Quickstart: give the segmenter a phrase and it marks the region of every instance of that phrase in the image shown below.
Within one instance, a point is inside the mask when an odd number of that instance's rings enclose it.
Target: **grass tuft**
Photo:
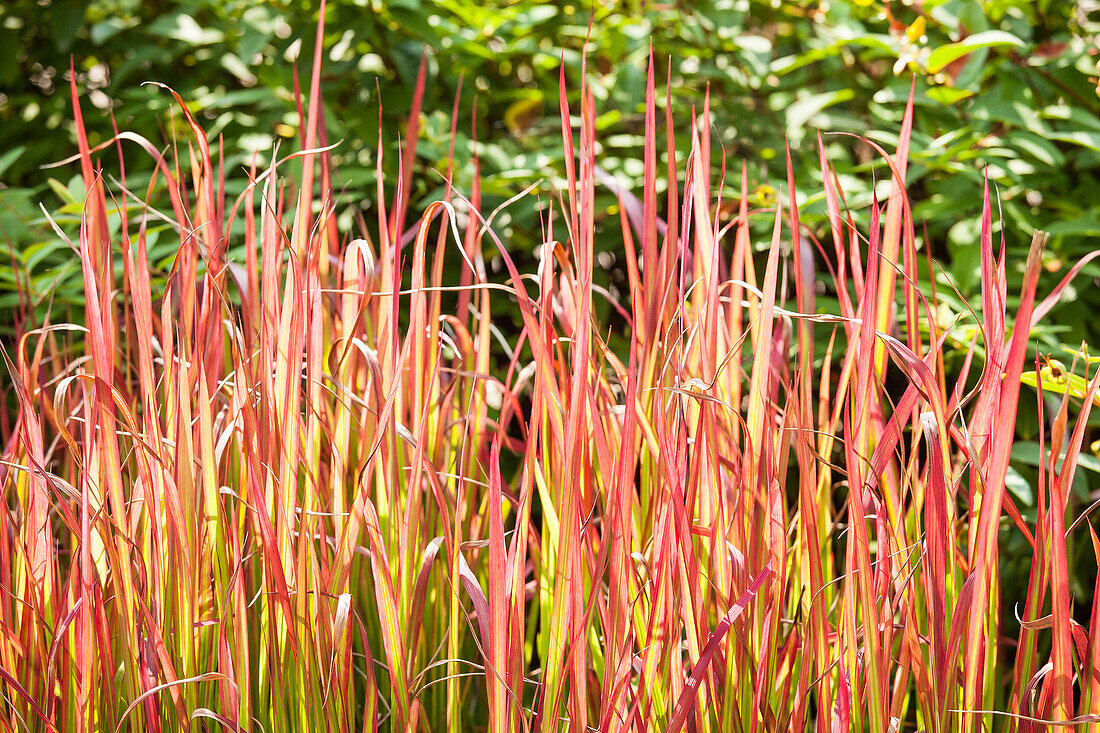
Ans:
[[[1064,388],[1033,357],[1027,329],[1051,308],[1081,264],[1043,301],[1035,289],[1045,237],[1034,237],[1021,292],[1007,294],[1005,245],[995,246],[989,186],[982,201],[980,321],[957,372],[944,369],[949,346],[930,267],[919,255],[905,179],[912,127],[911,98],[896,151],[877,150],[892,174],[889,193],[861,228],[823,151],[820,160],[829,242],[802,226],[788,151],[788,191],[767,210],[750,210],[747,165],[729,167],[705,133],[677,152],[668,111],[662,151],[655,66],[647,68],[641,197],[617,187],[628,287],[615,309],[627,327],[613,338],[597,317],[594,248],[606,221],[596,209],[598,146],[591,90],[571,109],[563,75],[560,104],[567,187],[545,211],[537,271],[523,272],[482,206],[479,182],[466,195],[450,187],[420,215],[409,204],[426,70],[421,64],[397,180],[379,178],[376,226],[337,231],[335,178],[321,101],[319,52],[311,70],[300,151],[249,171],[250,185],[236,199],[227,196],[221,158],[177,94],[192,134],[163,153],[133,132],[92,148],[71,86],[86,198],[77,243],[87,305],[82,325],[46,323],[24,331],[6,362],[19,409],[0,464],[7,542],[0,544],[0,724],[7,730],[602,730],[607,731],[988,730],[1004,721],[1013,729],[1100,720],[1100,657],[1095,606],[1086,627],[1075,621],[1066,547],[1076,526],[1100,546],[1089,520],[1065,517],[1100,374]],[[1005,488],[1023,382],[1062,396],[1057,413],[1042,425],[1036,516],[1026,520]],[[1006,639],[999,559],[1003,532],[1021,532],[1034,558],[1018,638]],[[158,164],[146,200],[106,180],[102,158],[136,144]],[[153,227],[178,235],[178,251],[167,279],[153,278],[146,245]],[[817,306],[818,291],[836,297],[836,314]],[[491,258],[504,264],[503,283],[486,275]],[[692,129],[710,130],[708,100]],[[244,263],[228,257],[230,243],[247,252]]]

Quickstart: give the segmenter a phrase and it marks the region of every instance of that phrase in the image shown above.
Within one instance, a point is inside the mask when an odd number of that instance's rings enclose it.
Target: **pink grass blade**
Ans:
[[[983,493],[975,540],[977,544],[973,557],[974,597],[970,607],[964,663],[963,709],[969,711],[990,709],[984,702],[984,676],[993,672],[987,669],[988,644],[992,643],[989,627],[995,618],[995,575],[997,563],[996,527],[1000,517],[1014,422],[1004,418],[1015,414],[1019,391],[1019,379],[1028,342],[1027,325],[1020,325],[1014,330],[1010,343],[1003,377],[1000,381],[998,411],[1001,417],[1000,427],[990,437],[990,454],[985,470]],[[1040,256],[1045,242],[1043,234],[1036,234],[1032,241],[1016,319],[1018,324],[1029,324],[1033,308]],[[977,715],[963,714],[963,731],[973,731]],[[986,282],[984,287],[998,287],[995,283]]]

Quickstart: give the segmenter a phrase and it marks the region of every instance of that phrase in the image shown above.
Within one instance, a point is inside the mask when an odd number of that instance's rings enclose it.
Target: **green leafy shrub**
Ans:
[[[456,186],[470,190],[475,130],[484,202],[492,208],[539,179],[543,206],[564,180],[556,107],[559,61],[564,60],[569,87],[578,90],[586,40],[589,84],[598,103],[599,165],[632,191],[642,185],[636,152],[642,133],[645,59],[652,44],[661,72],[668,58],[677,146],[690,145],[689,112],[709,86],[712,110],[710,148],[749,161],[753,205],[766,205],[783,180],[783,141],[791,140],[798,190],[819,191],[814,128],[858,133],[889,147],[896,145],[904,102],[916,73],[915,132],[908,185],[915,194],[919,239],[946,267],[951,281],[971,297],[979,283],[974,224],[986,169],[994,182],[1010,250],[1021,261],[1032,231],[1040,228],[1053,234],[1041,283],[1049,289],[1062,265],[1085,254],[1100,225],[1090,204],[1099,194],[1096,172],[1100,133],[1094,46],[1097,21],[1069,2],[938,0],[911,7],[897,3],[720,0],[681,4],[484,3],[467,0],[339,1],[327,5],[324,80],[329,139],[344,143],[333,153],[345,227],[358,209],[373,223],[379,112],[390,130],[408,117],[421,56],[426,54],[426,86],[410,202],[415,212],[442,194],[444,166],[451,150],[451,105],[460,100],[454,149]],[[113,135],[109,107],[121,129],[144,130],[159,147],[184,136],[185,123],[161,89],[141,82],[160,81],[177,88],[220,146],[229,191],[244,190],[243,168],[257,149],[264,163],[274,141],[285,146],[303,133],[294,93],[296,61],[311,55],[311,42],[296,31],[314,21],[315,3],[182,1],[152,3],[51,1],[0,8],[2,41],[17,52],[0,60],[0,174],[2,178],[0,278],[22,283],[41,320],[47,307],[64,308],[80,288],[71,252],[56,243],[36,204],[43,200],[72,234],[83,192],[72,168],[38,168],[69,156],[74,140],[65,78],[71,56],[90,103],[85,126],[92,145]],[[863,225],[875,180],[881,197],[890,177],[870,148],[850,138],[828,137],[828,150]],[[1047,336],[1050,346],[1096,337],[1089,315],[1100,305],[1090,287],[1063,302]],[[626,272],[615,230],[615,196],[601,185],[596,196],[607,231],[598,244],[605,256],[596,278],[605,285],[622,284]],[[531,253],[540,241],[533,196],[502,213],[500,223],[513,241]],[[819,195],[803,201],[804,222],[820,236],[828,227]],[[396,137],[384,136],[382,171],[391,180],[397,165]],[[161,248],[154,259],[154,275],[171,268],[171,248]],[[140,188],[150,164],[137,160],[127,175]],[[9,286],[0,307],[11,311],[19,299]],[[724,199],[735,202],[739,187],[727,184]],[[105,172],[117,174],[117,161],[106,155]],[[1014,287],[1023,272],[1008,273]]]

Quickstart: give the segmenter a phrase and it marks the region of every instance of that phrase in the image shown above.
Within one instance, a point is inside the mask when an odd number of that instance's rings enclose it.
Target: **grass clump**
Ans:
[[[1092,724],[1100,707],[1097,615],[1075,622],[1067,565],[1067,535],[1091,528],[1086,519],[1067,526],[1066,507],[1099,377],[1071,389],[1037,364],[1027,335],[1063,290],[1036,299],[1043,236],[1034,238],[1020,293],[1007,293],[1005,248],[996,246],[988,188],[981,221],[982,304],[960,374],[945,371],[946,338],[904,187],[913,109],[889,163],[892,190],[860,230],[823,153],[819,162],[831,230],[822,242],[801,228],[793,185],[770,211],[751,211],[744,166],[735,215],[720,219],[726,169],[704,136],[684,151],[661,145],[654,71],[648,70],[641,197],[619,191],[629,290],[615,306],[628,325],[620,351],[594,316],[595,196],[598,175],[592,95],[574,110],[560,97],[567,188],[546,213],[537,271],[521,273],[473,191],[447,193],[413,221],[406,202],[417,135],[408,130],[399,178],[378,185],[378,222],[353,239],[335,227],[333,175],[319,95],[320,55],[314,61],[301,151],[250,173],[251,185],[233,200],[201,127],[169,156],[130,132],[100,147],[139,145],[154,157],[169,210],[146,208],[121,180],[109,187],[88,144],[72,85],[86,200],[77,242],[87,305],[83,324],[29,328],[7,361],[19,409],[0,467],[8,541],[0,545],[0,721],[7,730],[685,730],[982,730],[1006,723],[1020,729],[1073,721]],[[1023,380],[1064,394],[1058,413],[1042,420],[1036,515],[1025,518],[1005,489]],[[1005,639],[998,536],[1019,531],[1035,556],[1017,638]],[[147,230],[166,223],[179,235],[179,252],[163,289],[149,273]],[[748,224],[765,216],[772,224],[770,243],[758,248]],[[815,307],[818,286],[837,297],[839,314]],[[229,261],[227,245],[242,236],[246,261]],[[508,280],[491,282],[486,264],[499,257]],[[518,311],[521,327],[502,331],[493,325]],[[692,129],[710,129],[706,106]]]

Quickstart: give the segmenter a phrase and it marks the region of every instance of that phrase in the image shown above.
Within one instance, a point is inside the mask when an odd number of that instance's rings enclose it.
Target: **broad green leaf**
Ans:
[[[1022,373],[1020,379],[1023,384],[1035,388],[1041,380],[1044,393],[1054,393],[1079,398],[1083,398],[1087,392],[1088,383],[1086,379],[1076,374],[1068,372],[1058,360],[1051,360],[1041,368],[1038,377],[1034,371],[1026,371]],[[1100,392],[1093,401],[1100,405]]]
[[[214,44],[222,42],[225,36],[221,30],[202,26],[192,17],[185,13],[179,13],[174,18],[164,17],[157,21],[153,26],[157,26],[155,32],[160,32],[169,38],[180,41],[193,46],[201,46]]]
[[[20,145],[9,150],[0,155],[0,176],[16,161],[17,161],[24,152],[27,147],[24,145]]]
[[[1078,216],[1057,222],[1046,228],[1051,235],[1069,235],[1091,237],[1100,237],[1100,219],[1096,211],[1087,211]]]
[[[854,90],[847,88],[834,91],[809,95],[800,99],[788,107],[786,115],[787,121],[787,129],[789,134],[800,133],[804,125],[817,114],[828,107],[853,99],[855,95]]]
[[[136,18],[129,18],[125,19],[117,17],[109,17],[102,21],[93,24],[90,29],[90,37],[93,43],[97,45],[102,44],[120,32],[134,26],[138,22]]]
[[[1015,130],[1007,137],[1006,144],[1015,149],[1024,151],[1043,164],[1052,167],[1064,165],[1065,157],[1060,150],[1047,139],[1029,132]]]
[[[65,185],[53,177],[47,179],[47,183],[52,191],[63,201],[68,204],[72,204],[76,202],[76,199]]]
[[[1074,132],[1058,132],[1050,133],[1049,138],[1071,143],[1084,147],[1100,153],[1100,132],[1072,131]]]
[[[938,86],[927,90],[928,97],[944,105],[950,105],[967,98],[973,95],[973,92],[967,90],[944,86]]]
[[[963,40],[940,47],[932,51],[928,59],[928,70],[937,73],[954,61],[978,49],[1005,46],[1025,47],[1025,43],[1015,36],[1006,32],[993,30],[978,33]]]
[[[1034,492],[1029,482],[1013,467],[1009,465],[1005,478],[1005,485],[1022,504],[1029,507],[1033,506],[1035,501]]]
[[[237,56],[231,53],[227,53],[222,56],[220,60],[222,66],[234,76],[243,84],[247,86],[251,86],[255,84],[257,80],[255,76],[250,70],[248,66]]]

